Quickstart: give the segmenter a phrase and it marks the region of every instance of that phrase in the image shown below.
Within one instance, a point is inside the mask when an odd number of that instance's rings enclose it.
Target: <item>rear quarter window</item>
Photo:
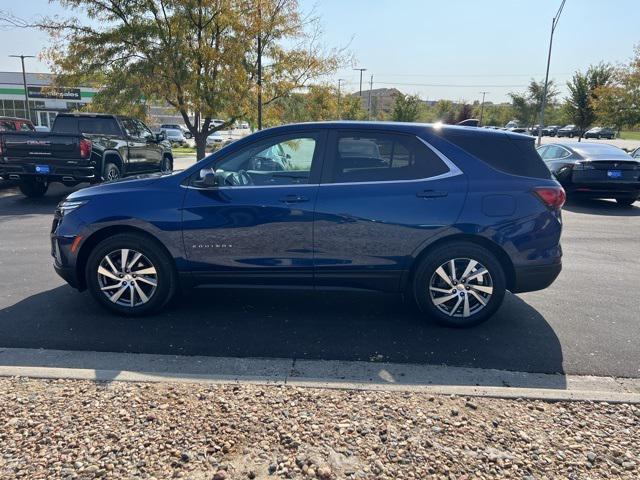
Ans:
[[[535,148],[534,138],[517,138],[505,135],[471,135],[467,133],[444,133],[444,138],[493,168],[502,172],[513,175],[547,179],[551,178],[550,171],[541,158]]]

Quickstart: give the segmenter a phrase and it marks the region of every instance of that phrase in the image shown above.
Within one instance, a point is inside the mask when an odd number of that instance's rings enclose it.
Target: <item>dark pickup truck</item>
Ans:
[[[20,189],[28,197],[39,197],[45,194],[51,182],[60,182],[68,186],[73,186],[83,182],[97,183],[126,176],[152,172],[167,172],[173,169],[173,158],[170,144],[165,139],[164,134],[155,134],[142,122],[136,119],[120,116],[100,114],[59,114],[55,119],[51,132],[0,132],[0,177],[10,180],[18,180]]]

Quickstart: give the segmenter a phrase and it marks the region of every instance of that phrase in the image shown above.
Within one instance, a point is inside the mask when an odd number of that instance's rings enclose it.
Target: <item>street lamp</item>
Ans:
[[[552,47],[553,42],[553,38],[554,32],[565,4],[566,0],[562,0],[561,4],[555,16],[553,17],[551,30],[549,46],[545,80],[544,87],[543,95],[540,114],[540,118],[538,130],[538,136],[537,145],[540,146],[541,144],[542,129],[544,124],[544,115],[546,104],[547,93],[548,87],[548,80]]]
[[[25,104],[27,112],[27,117],[31,120],[30,112],[30,108],[29,104],[26,77],[24,59],[27,58],[35,58],[35,56],[27,55],[10,55],[10,57],[15,58],[21,58],[22,71],[24,90],[25,100]]]

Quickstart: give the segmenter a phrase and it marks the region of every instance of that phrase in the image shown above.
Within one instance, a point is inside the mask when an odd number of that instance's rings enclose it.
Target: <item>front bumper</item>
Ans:
[[[562,264],[559,259],[558,262],[545,265],[515,267],[515,278],[514,287],[511,293],[521,293],[541,290],[547,287],[553,283],[560,273],[562,269]]]

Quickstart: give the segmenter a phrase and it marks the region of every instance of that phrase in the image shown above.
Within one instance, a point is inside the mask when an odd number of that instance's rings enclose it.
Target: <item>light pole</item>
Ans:
[[[372,99],[373,79],[373,75],[371,75],[370,78],[370,85],[368,101],[368,120],[371,120],[372,108]]]
[[[542,129],[544,124],[544,115],[546,104],[547,93],[548,87],[548,80],[552,47],[553,42],[553,38],[554,32],[565,4],[566,0],[562,0],[561,4],[555,16],[553,17],[549,44],[548,55],[544,87],[543,96],[541,106],[540,117],[538,131],[538,136],[537,145],[540,146],[541,144]]]
[[[359,71],[360,73],[360,83],[359,92],[359,96],[362,97],[362,86],[363,72],[367,70],[366,68],[356,68],[352,69],[355,71]]]
[[[24,58],[35,58],[35,56],[29,55],[10,55],[10,57],[15,58],[21,58],[22,71],[24,91],[25,101],[25,105],[27,112],[27,117],[31,120],[27,86],[25,69]]]
[[[483,114],[484,105],[485,101],[485,95],[489,93],[491,93],[487,91],[481,91],[482,97],[481,108],[479,123],[479,126],[482,126]]]
[[[338,119],[341,119],[341,83],[345,80],[341,79],[338,79],[338,95],[337,99],[338,115]]]

